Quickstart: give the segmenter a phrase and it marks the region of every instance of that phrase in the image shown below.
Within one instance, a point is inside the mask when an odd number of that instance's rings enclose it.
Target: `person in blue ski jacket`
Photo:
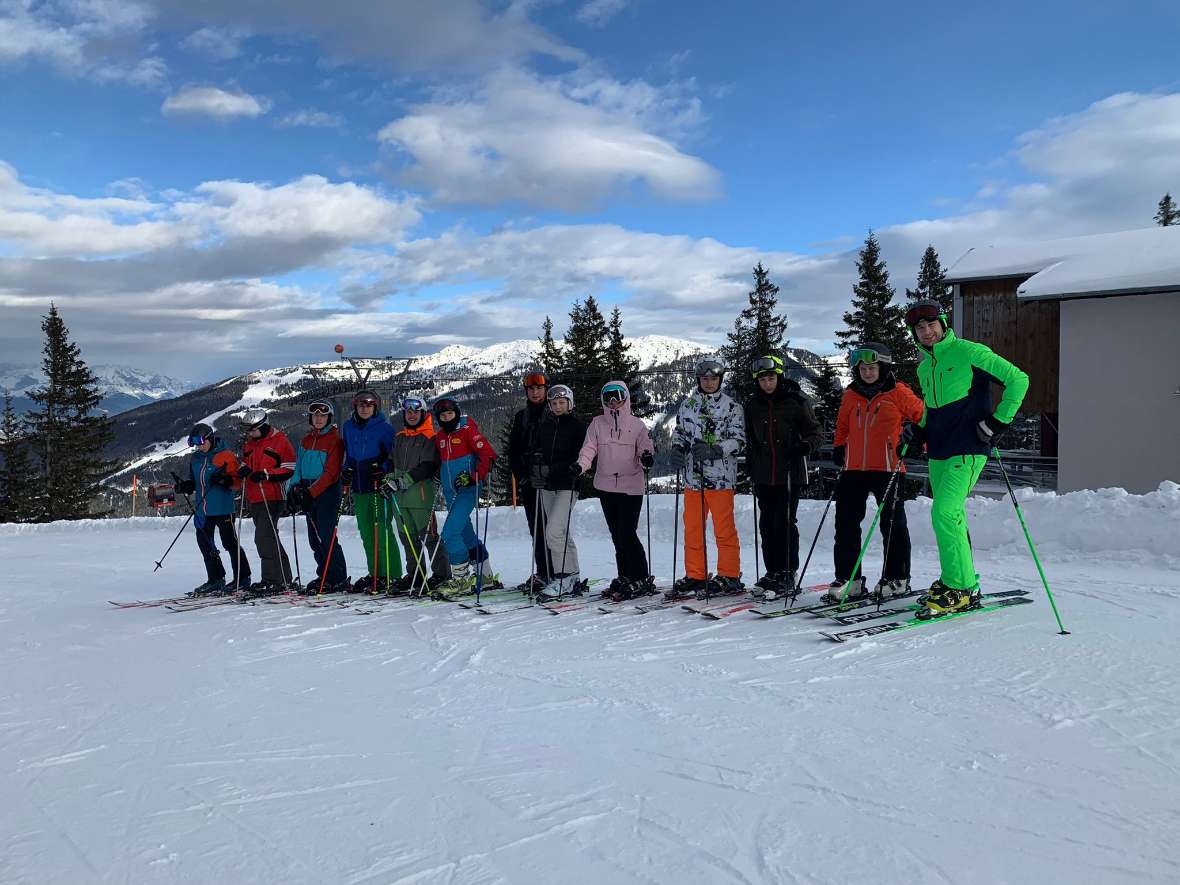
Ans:
[[[249,586],[251,569],[248,561],[238,548],[238,539],[234,530],[235,490],[241,486],[237,478],[238,460],[208,424],[198,423],[189,432],[188,443],[195,448],[190,460],[188,478],[182,480],[174,474],[176,492],[191,496],[198,544],[207,571],[207,581],[192,591],[193,595],[214,595]],[[215,538],[217,532],[231,560],[234,576],[233,588],[227,588],[225,582],[226,573]]]

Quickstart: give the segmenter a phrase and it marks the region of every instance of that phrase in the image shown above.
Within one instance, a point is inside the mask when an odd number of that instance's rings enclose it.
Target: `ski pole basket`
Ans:
[[[176,498],[174,484],[170,483],[149,484],[147,491],[148,504],[160,515],[164,515],[167,510],[175,506]]]

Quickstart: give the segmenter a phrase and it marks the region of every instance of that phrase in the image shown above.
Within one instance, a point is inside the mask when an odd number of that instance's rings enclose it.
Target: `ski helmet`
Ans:
[[[523,379],[522,386],[526,388],[536,386],[547,387],[548,383],[545,374],[540,372],[532,372],[524,375]]]
[[[601,390],[600,397],[600,401],[605,408],[611,408],[627,401],[629,397],[629,393],[625,384],[618,382],[608,382]]]
[[[308,404],[307,411],[309,424],[311,424],[313,415],[319,414],[328,416],[326,427],[330,426],[334,417],[334,410],[332,404],[326,400],[315,400]]]
[[[359,404],[368,404],[373,406],[375,410],[379,410],[381,406],[381,401],[379,396],[375,393],[369,390],[359,390],[354,396],[352,402],[354,412]]]
[[[942,323],[944,332],[949,329],[949,323],[946,311],[939,302],[932,299],[922,299],[917,301],[907,309],[905,316],[905,323],[912,333],[915,326],[923,320],[928,321],[938,320]]]
[[[212,439],[214,432],[213,428],[207,424],[203,423],[197,423],[190,429],[188,439],[188,445],[195,447],[199,446]]]
[[[765,355],[754,360],[751,365],[752,378],[756,379],[764,375],[772,375],[782,376],[784,373],[784,365],[783,361],[780,357],[773,355]]]
[[[254,406],[246,409],[239,422],[242,429],[248,431],[254,429],[265,430],[269,416],[266,409],[259,406]]]
[[[573,391],[567,385],[558,384],[549,388],[547,394],[547,400],[551,402],[556,399],[564,398],[568,400],[570,410],[572,411],[575,407],[575,401]]]
[[[878,342],[866,341],[859,344],[848,353],[849,367],[855,369],[859,362],[870,364],[882,363],[891,365],[893,361],[891,350],[885,345]]]

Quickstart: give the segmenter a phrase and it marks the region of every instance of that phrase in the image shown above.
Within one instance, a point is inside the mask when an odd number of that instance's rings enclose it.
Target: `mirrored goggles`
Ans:
[[[422,399],[414,397],[408,397],[402,400],[401,407],[403,411],[422,411],[424,408],[424,403]]]
[[[754,373],[770,372],[781,373],[781,366],[779,362],[772,357],[762,357],[753,362],[751,368]]]

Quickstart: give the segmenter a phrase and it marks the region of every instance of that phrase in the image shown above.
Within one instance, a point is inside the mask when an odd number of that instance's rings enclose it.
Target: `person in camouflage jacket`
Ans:
[[[686,496],[684,516],[686,578],[679,589],[684,592],[698,592],[708,580],[705,550],[705,519],[711,513],[717,544],[717,576],[711,592],[733,592],[741,589],[740,545],[734,519],[734,506],[738,459],[745,447],[744,415],[738,404],[720,389],[724,370],[719,361],[703,360],[697,367],[697,389],[682,404],[677,414],[677,424],[672,436],[672,465],[683,470],[686,487],[699,495],[701,506],[697,506],[696,495]]]

